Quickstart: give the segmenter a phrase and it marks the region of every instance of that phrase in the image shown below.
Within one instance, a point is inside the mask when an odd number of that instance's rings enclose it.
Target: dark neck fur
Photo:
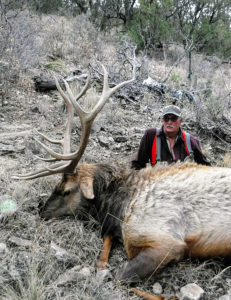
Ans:
[[[109,234],[120,239],[122,234],[121,230],[122,224],[124,217],[124,212],[127,205],[128,198],[128,190],[126,186],[126,180],[131,174],[132,170],[120,170],[110,165],[106,164],[99,164],[97,170],[95,174],[94,185],[94,192],[95,196],[94,200],[88,200],[88,204],[90,201],[94,207],[92,207],[91,212],[92,216],[102,225],[102,229],[101,233],[103,237],[104,236]]]

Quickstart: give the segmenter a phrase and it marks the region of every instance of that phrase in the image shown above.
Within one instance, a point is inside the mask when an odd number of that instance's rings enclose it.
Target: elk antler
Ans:
[[[73,173],[85,150],[89,137],[91,128],[94,120],[97,115],[102,109],[109,97],[117,90],[125,85],[130,83],[135,80],[136,72],[135,56],[134,54],[133,63],[133,77],[129,80],[122,82],[111,88],[109,87],[108,78],[108,73],[105,67],[102,65],[104,73],[103,91],[98,101],[91,112],[87,112],[83,110],[77,101],[85,94],[89,87],[90,78],[88,77],[86,84],[77,97],[74,96],[67,82],[64,80],[66,91],[63,91],[57,79],[56,80],[56,86],[64,101],[67,106],[68,116],[64,138],[61,140],[53,140],[41,133],[37,132],[40,136],[49,142],[55,144],[60,144],[63,148],[63,154],[57,153],[43,143],[35,139],[53,158],[47,159],[39,157],[38,158],[45,161],[59,161],[49,166],[37,171],[23,175],[13,175],[13,179],[33,179],[59,173]],[[70,140],[73,121],[74,113],[74,108],[79,116],[82,129],[82,133],[79,148],[75,152],[71,153],[70,148]]]

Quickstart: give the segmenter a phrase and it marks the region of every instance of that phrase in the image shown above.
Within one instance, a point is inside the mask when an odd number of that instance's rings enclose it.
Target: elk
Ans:
[[[133,78],[123,82],[112,88],[108,84],[108,74],[104,66],[104,84],[101,97],[91,112],[87,112],[82,109],[77,101],[86,91],[89,86],[89,79],[78,96],[75,98],[69,86],[65,81],[66,92],[61,87],[56,79],[56,85],[67,106],[68,112],[68,119],[63,140],[55,141],[40,133],[41,137],[52,143],[60,143],[63,148],[63,154],[59,154],[38,140],[39,144],[54,158],[45,161],[56,161],[51,166],[25,175],[13,175],[17,179],[31,179],[59,173],[63,174],[62,179],[40,211],[41,217],[45,219],[56,218],[61,216],[89,214],[99,221],[102,227],[103,247],[97,262],[97,267],[105,268],[109,258],[110,249],[114,240],[119,239],[123,242],[129,261],[120,274],[119,279],[124,282],[135,282],[154,275],[158,271],[172,261],[176,262],[187,256],[191,257],[206,258],[221,256],[222,257],[231,257],[231,169],[227,168],[201,166],[193,163],[179,163],[169,166],[148,167],[138,171],[101,163],[91,164],[78,164],[85,150],[93,121],[96,116],[103,107],[110,95],[121,87],[132,82],[135,77],[135,68],[133,65]],[[70,153],[70,136],[73,122],[74,110],[78,113],[82,127],[82,134],[79,148],[74,152]],[[161,296],[152,296],[134,288],[134,292],[146,299],[166,299]]]

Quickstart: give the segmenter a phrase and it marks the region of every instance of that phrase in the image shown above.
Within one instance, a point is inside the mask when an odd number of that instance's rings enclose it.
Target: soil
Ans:
[[[40,219],[38,206],[40,201],[45,201],[61,176],[57,175],[28,181],[15,180],[11,178],[13,174],[23,174],[40,168],[45,164],[33,155],[45,155],[45,153],[32,137],[38,137],[35,129],[53,138],[60,138],[64,130],[66,114],[62,101],[57,92],[40,93],[36,92],[31,81],[27,89],[14,86],[0,110],[0,188],[1,192],[0,200],[4,198],[17,203],[17,211],[12,213],[0,215],[1,236],[0,245],[7,246],[0,249],[0,299],[133,299],[137,299],[127,286],[121,286],[116,279],[117,272],[126,263],[126,256],[122,245],[117,245],[113,248],[108,268],[109,272],[106,277],[95,269],[95,261],[103,244],[100,238],[100,226],[93,220],[86,222],[82,222],[73,218],[45,221]],[[160,126],[161,109],[166,104],[154,97],[153,103],[142,103],[142,92],[139,101],[120,101],[113,97],[95,120],[88,146],[81,162],[106,162],[130,168],[130,163],[137,150],[141,138],[145,129],[154,126]],[[164,271],[147,281],[141,283],[137,286],[143,290],[152,292],[152,285],[159,281],[168,300],[179,293],[181,287],[189,283],[196,283],[205,290],[204,300],[217,299],[231,290],[231,270],[227,266],[225,261],[221,259],[202,261],[187,259],[179,263],[168,266]],[[184,103],[183,108],[185,116],[183,128],[199,138],[203,149],[213,164],[223,164],[225,154],[229,148],[229,120],[210,130],[207,125],[199,124],[194,119],[192,104]],[[72,139],[72,150],[77,147],[80,139],[81,127],[77,115],[75,118]],[[73,280],[66,281],[60,277],[78,265],[78,270]],[[66,257],[57,255],[57,248],[51,246],[55,245],[67,251]],[[149,90],[151,98],[153,92]]]

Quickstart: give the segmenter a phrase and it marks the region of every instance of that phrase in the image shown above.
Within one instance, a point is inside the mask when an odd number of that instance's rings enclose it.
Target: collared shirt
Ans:
[[[168,137],[166,135],[167,146],[168,144],[169,150],[171,153],[174,161],[176,159],[175,156],[175,154],[173,148],[171,148],[170,141]],[[174,144],[174,146],[176,142],[179,137],[178,135],[175,139]]]
[[[187,152],[186,151],[181,129],[180,128],[172,151],[174,152],[172,153],[169,146],[167,142],[167,138],[162,127],[160,132],[161,146],[161,161],[165,161],[170,164],[177,161],[184,161],[187,156]],[[151,163],[152,147],[153,143],[156,132],[156,128],[151,128],[146,130],[144,135],[141,140],[140,146],[135,159],[132,162],[132,168],[139,169],[145,168],[147,163]],[[199,164],[206,165],[211,165],[202,152],[199,142],[194,136],[190,135],[191,145],[195,162]]]

